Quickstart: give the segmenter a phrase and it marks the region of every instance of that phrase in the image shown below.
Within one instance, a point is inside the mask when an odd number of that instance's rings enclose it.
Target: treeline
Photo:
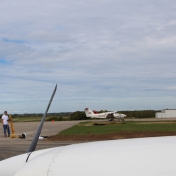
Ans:
[[[70,116],[70,120],[79,120],[90,119],[88,118],[87,118],[84,111],[75,111],[77,112],[73,112]]]
[[[26,114],[12,114],[13,118],[19,117],[17,118],[30,117],[42,117],[43,115],[43,113],[33,113],[29,114],[25,113]],[[58,116],[71,116],[69,115],[73,112],[61,112],[57,113],[47,113],[48,118],[49,117]]]
[[[84,111],[77,111],[75,112],[69,112],[53,113],[49,113],[48,112],[46,121],[53,121],[51,120],[58,121],[77,120],[84,120],[89,119],[91,118],[87,118]],[[125,118],[153,118],[155,117],[155,113],[160,111],[152,110],[135,110],[133,111],[118,111],[117,113],[125,114],[127,117]],[[34,114],[13,114],[13,118],[34,117],[41,117],[44,115],[41,113],[36,114],[32,113]],[[97,112],[99,113],[108,112],[108,110],[101,110]]]
[[[155,118],[155,113],[160,111],[152,110],[135,110],[133,111],[118,111],[117,113],[124,114],[128,117],[125,118]],[[77,111],[73,113],[71,113],[70,118],[70,120],[80,120],[89,119],[91,118],[87,118],[85,114],[85,112],[81,111]],[[100,110],[102,111],[98,111],[98,113],[108,112],[108,110]]]
[[[135,110],[133,111],[118,111],[117,113],[124,114],[128,117],[125,118],[155,118],[155,113],[160,111],[152,110]],[[81,120],[88,119],[85,114],[85,112],[81,111],[77,111],[73,113],[70,116],[70,120]],[[98,113],[108,112],[108,110],[100,110],[102,111],[98,111]]]
[[[58,121],[73,120],[81,120],[90,119],[88,118],[87,118],[84,111],[78,111],[71,113],[67,118],[63,118],[65,117],[61,115],[57,116],[49,117],[48,121],[53,121],[51,120]]]
[[[155,113],[160,111],[152,110],[135,110],[133,111],[118,111],[118,113],[124,114],[128,117],[126,118],[155,118]]]

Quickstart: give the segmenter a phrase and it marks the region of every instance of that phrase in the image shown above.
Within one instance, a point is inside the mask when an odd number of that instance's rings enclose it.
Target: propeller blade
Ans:
[[[43,125],[44,121],[50,106],[54,96],[57,89],[57,83],[53,92],[48,105],[44,115],[43,116],[40,124],[34,137],[31,143],[29,149],[28,147],[27,153],[33,152],[35,149],[40,135]]]

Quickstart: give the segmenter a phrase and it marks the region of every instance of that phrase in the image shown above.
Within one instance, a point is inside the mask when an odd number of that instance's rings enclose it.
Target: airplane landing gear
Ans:
[[[123,122],[124,122],[124,118],[118,118],[118,121]]]
[[[121,118],[120,121],[124,122],[124,118]]]
[[[114,121],[114,117],[113,112],[112,114],[108,114],[107,119],[111,119],[108,121]]]

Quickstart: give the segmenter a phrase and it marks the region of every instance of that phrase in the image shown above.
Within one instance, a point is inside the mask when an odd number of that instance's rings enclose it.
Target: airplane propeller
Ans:
[[[57,83],[53,92],[48,105],[44,115],[43,116],[40,124],[34,137],[31,143],[29,149],[28,147],[27,153],[30,153],[34,151],[36,147],[40,134],[43,126],[44,121],[50,106],[54,96],[57,89]]]

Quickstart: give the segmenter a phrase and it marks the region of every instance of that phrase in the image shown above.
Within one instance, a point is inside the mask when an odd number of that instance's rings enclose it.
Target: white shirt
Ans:
[[[8,125],[8,119],[9,119],[7,115],[3,115],[2,117],[3,123],[4,125]]]

